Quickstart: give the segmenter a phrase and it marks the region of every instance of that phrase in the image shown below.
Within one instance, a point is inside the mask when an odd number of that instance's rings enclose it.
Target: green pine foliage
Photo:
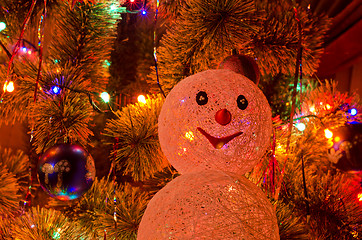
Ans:
[[[299,120],[306,124],[306,129],[302,132],[294,128],[290,140],[290,149],[287,156],[286,151],[288,135],[286,126],[280,126],[276,128],[276,150],[275,154],[279,164],[279,171],[283,170],[284,174],[279,186],[278,204],[283,212],[292,211],[295,216],[283,221],[285,225],[289,221],[294,222],[296,217],[301,219],[306,226],[305,230],[310,239],[332,239],[336,236],[340,236],[340,239],[352,239],[361,234],[361,229],[357,227],[361,222],[362,210],[358,195],[362,190],[360,183],[361,179],[359,174],[344,173],[337,169],[328,158],[328,150],[331,146],[331,141],[324,136],[325,128],[333,129],[344,124],[350,116],[342,106],[347,103],[351,106],[361,106],[358,97],[354,95],[340,94],[335,88],[336,84],[332,82],[326,82],[319,87],[307,93],[301,105],[303,115]],[[303,185],[302,158],[304,162],[307,195],[305,194]],[[352,120],[361,121],[361,115],[356,115]]]
[[[106,144],[113,144],[116,149],[111,152],[110,157],[111,161],[115,164],[117,170],[121,170],[123,175],[129,175],[136,181],[142,181],[151,177],[157,172],[161,170],[168,165],[168,164],[161,150],[158,138],[158,134],[157,123],[159,114],[164,100],[160,94],[152,97],[148,96],[145,103],[138,103],[125,107],[121,110],[115,112],[115,117],[108,120],[104,131],[104,135],[111,138],[111,140],[107,140]]]
[[[272,2],[263,0],[257,1],[232,1],[228,0],[218,1],[213,0],[203,1],[186,1],[184,7],[177,10],[178,16],[161,40],[161,45],[158,50],[159,68],[161,82],[167,92],[180,80],[192,74],[208,69],[217,67],[219,63],[235,49],[242,54],[249,55],[257,59],[262,75],[270,74],[274,76],[278,74],[294,75],[299,38],[297,22],[294,12],[294,6],[297,10],[303,32],[302,40],[303,54],[302,62],[304,74],[309,75],[313,74],[316,69],[322,49],[323,38],[329,26],[329,20],[325,17],[315,15],[306,8],[300,6],[293,1],[282,1]]]
[[[84,239],[83,234],[75,223],[73,222],[62,213],[52,209],[48,209],[36,207],[33,207],[32,209],[16,219],[9,227],[11,230],[10,232],[12,237],[7,239],[32,240],[42,240],[65,239],[73,239],[77,240]]]
[[[361,103],[357,96],[339,93],[336,89],[336,84],[328,81],[317,87],[317,81],[303,79],[297,98],[297,120],[307,125],[303,133],[295,128],[289,137],[285,123],[290,114],[291,92],[299,38],[294,6],[302,27],[303,75],[310,75],[315,71],[322,48],[323,38],[330,21],[324,16],[317,16],[294,1],[238,0],[183,0],[161,2],[160,20],[166,22],[156,30],[160,36],[165,27],[169,29],[162,38],[158,54],[159,71],[161,83],[166,92],[185,77],[203,70],[217,67],[218,63],[234,49],[240,53],[255,57],[261,69],[263,80],[261,85],[272,106],[274,115],[279,115],[281,120],[275,122],[276,147],[275,156],[279,167],[274,172],[277,194],[271,193],[267,166],[274,152],[268,151],[261,164],[248,176],[263,187],[276,206],[281,239],[359,239],[362,234],[361,223],[362,209],[357,195],[362,192],[361,175],[341,172],[327,159],[331,141],[324,138],[324,129],[333,129],[344,124],[347,119],[361,121],[361,114],[352,118],[345,110],[354,106],[361,113]],[[92,108],[99,104],[97,95],[107,87],[109,59],[115,36],[115,22],[120,17],[114,7],[119,1],[71,1],[47,1],[50,10],[44,24],[51,24],[51,39],[45,40],[46,45],[35,103],[34,95],[38,69],[38,56],[19,55],[15,57],[9,76],[7,64],[31,1],[0,0],[0,19],[7,21],[7,28],[0,37],[1,54],[0,83],[10,80],[14,81],[16,90],[12,93],[3,93],[0,105],[0,122],[26,121],[32,131],[32,144],[38,154],[57,143],[69,140],[88,147],[93,133],[90,129],[94,115]],[[96,179],[91,188],[79,199],[66,202],[51,199],[45,208],[35,207],[23,212],[20,204],[24,198],[28,185],[28,158],[24,153],[0,148],[0,239],[105,239],[136,239],[138,226],[148,202],[155,193],[179,174],[170,166],[162,153],[158,139],[157,121],[164,99],[161,95],[147,97],[146,104],[138,103],[129,105],[115,112],[111,109],[102,134],[104,143],[112,150],[107,157],[115,169],[113,178],[131,182],[120,184],[107,178]],[[148,76],[152,62],[152,38],[153,26],[141,26],[133,44],[139,47],[134,65],[137,82],[122,91],[129,93],[148,90],[142,82],[156,81]],[[27,27],[25,36],[36,48],[37,42],[37,30],[43,3],[38,3]],[[304,192],[301,158],[304,162],[307,196]],[[108,88],[118,94],[119,82],[111,82]],[[60,87],[60,92],[57,96],[51,92],[54,85]],[[153,20],[149,17],[146,24],[152,24]],[[290,137],[289,152],[285,152]],[[119,80],[123,77],[112,77],[113,81]],[[126,53],[136,53],[129,49],[125,49]],[[110,68],[118,68],[113,62]]]
[[[230,53],[231,49],[244,47],[252,40],[252,36],[256,34],[259,30],[261,16],[257,14],[254,1],[232,0],[225,0],[221,1],[211,0],[206,1],[200,0],[194,1],[188,1],[184,8],[179,9],[179,16],[161,40],[161,46],[158,51],[159,66],[161,83],[165,90],[168,91],[178,82],[185,77],[195,73],[209,68],[216,67],[219,61]]]
[[[69,62],[72,67],[80,69],[86,79],[90,79],[93,92],[102,92],[106,87],[108,80],[108,70],[104,64],[105,60],[109,59],[112,48],[115,38],[115,27],[116,21],[120,16],[117,11],[113,6],[117,6],[118,1],[113,0],[111,1],[100,1],[96,4],[84,4],[78,3],[74,8],[70,8],[67,4],[60,4],[59,8],[54,16],[57,26],[52,34],[52,40],[49,46],[49,60],[52,61],[61,68],[69,68]]]
[[[103,178],[100,180],[96,179],[90,189],[78,200],[71,202],[64,202],[54,199],[49,202],[49,206],[59,209],[75,222],[76,225],[79,226],[84,234],[85,239],[102,239],[106,232],[107,239],[114,239],[131,240],[136,238],[138,227],[145,209],[150,198],[147,192],[143,191],[139,188],[128,185],[121,185],[110,180]],[[116,211],[116,219],[114,214]]]
[[[29,161],[28,156],[19,150],[15,151],[11,149],[4,148],[0,148],[0,218],[14,217],[19,211],[19,201],[24,200],[28,184],[29,178],[29,174],[28,170],[29,166]]]
[[[280,239],[297,240],[305,240],[309,239],[308,235],[306,231],[305,232],[306,226],[304,222],[301,218],[302,217],[297,217],[289,207],[282,203],[278,203],[276,206],[276,213],[278,221],[279,229]]]
[[[298,18],[300,22],[302,30],[302,54],[303,74],[309,76],[315,72],[318,65],[318,60],[323,50],[322,46],[324,36],[330,25],[330,20],[325,16],[318,16],[308,9],[297,4],[293,1],[284,1],[280,0],[274,1],[257,0],[256,3],[258,11],[266,12],[266,16],[258,33],[253,36],[253,40],[249,46],[249,49],[257,59],[257,62],[261,71],[262,75],[269,74],[276,75],[281,73],[293,76],[295,71],[296,60],[297,56],[299,35],[297,19]],[[246,54],[248,53],[242,49],[239,49]],[[297,11],[297,18],[295,15]]]

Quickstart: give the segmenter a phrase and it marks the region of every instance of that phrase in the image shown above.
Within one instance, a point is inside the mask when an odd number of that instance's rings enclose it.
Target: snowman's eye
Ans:
[[[248,104],[248,102],[244,95],[239,95],[237,99],[237,104],[239,109],[244,110],[247,108]]]
[[[207,104],[208,100],[208,98],[206,92],[202,91],[200,91],[196,96],[196,101],[198,105],[203,105]]]

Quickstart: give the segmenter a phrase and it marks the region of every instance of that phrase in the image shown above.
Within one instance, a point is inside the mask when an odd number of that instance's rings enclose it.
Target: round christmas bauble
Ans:
[[[179,176],[169,183],[154,196],[149,203],[140,224],[137,237],[138,240],[189,239],[245,239],[270,240],[279,239],[279,232],[276,218],[273,207],[261,189],[244,177],[239,177],[231,176],[219,171],[209,171],[187,173]]]
[[[232,55],[227,57],[219,64],[219,68],[222,69],[228,69],[245,76],[251,80],[255,83],[258,84],[260,79],[260,71],[258,66],[256,62],[252,57],[244,55],[238,54],[234,54]]]
[[[245,173],[254,167],[264,154],[269,143],[272,130],[271,111],[268,103],[262,92],[254,83],[244,76],[226,69],[218,69],[201,72],[184,79],[175,86],[168,95],[163,105],[159,118],[159,138],[162,150],[169,161],[179,172],[183,173],[210,169],[241,174]]]
[[[362,123],[357,122],[353,122],[341,127],[332,130],[333,134],[333,145],[331,149],[329,149],[329,160],[334,163],[336,167],[344,171],[358,172],[362,170]]]
[[[41,186],[51,196],[61,200],[70,200],[78,198],[90,188],[95,178],[95,168],[94,161],[90,154],[79,145],[71,144],[59,144],[48,149],[41,157],[38,163],[38,179]]]

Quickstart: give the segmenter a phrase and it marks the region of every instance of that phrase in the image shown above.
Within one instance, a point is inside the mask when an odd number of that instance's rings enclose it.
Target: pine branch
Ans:
[[[266,12],[266,18],[257,34],[253,36],[253,40],[248,50],[252,51],[257,59],[258,64],[261,70],[262,75],[269,74],[275,75],[280,73],[289,75],[293,75],[295,69],[298,40],[297,20],[295,14],[294,7],[296,7],[297,14],[302,26],[303,33],[302,40],[303,53],[302,54],[303,74],[309,76],[315,72],[318,65],[318,60],[323,50],[322,47],[324,36],[330,25],[330,20],[325,16],[318,16],[314,14],[307,9],[300,6],[292,1],[288,1],[280,0],[271,2],[262,0],[256,1],[258,11]]]
[[[13,174],[8,172],[7,167],[2,164],[0,164],[0,213],[0,218],[4,218],[10,216],[14,216],[14,215],[18,210],[19,206],[19,202],[21,197],[18,192],[20,187],[18,185],[16,176]]]
[[[109,1],[100,1],[96,4],[84,4],[86,3],[77,4],[73,9],[68,6],[66,2],[60,5],[56,15],[54,17],[56,20],[56,27],[53,34],[53,38],[49,50],[50,59],[57,62],[62,66],[67,65],[69,61],[72,66],[79,68],[85,74],[85,78],[91,79],[92,83],[93,91],[100,92],[104,90],[108,80],[108,69],[104,68],[104,61],[108,59],[115,39],[115,32],[114,32],[116,20],[121,16],[115,11],[111,9],[112,5],[116,6],[118,2],[114,0]]]
[[[37,207],[36,209],[35,207],[31,209],[31,211],[27,212],[22,216],[15,219],[15,220],[11,225],[11,235],[14,239],[25,240],[42,240],[65,239],[84,239],[84,234],[80,230],[76,224],[72,222],[60,212],[50,209],[41,208]]]
[[[94,135],[88,127],[91,120],[92,109],[86,97],[80,94],[71,92],[68,91],[60,96],[52,97],[47,97],[44,101],[40,101],[33,107],[33,111],[30,117],[34,120],[34,144],[37,153],[43,152],[48,148],[57,144],[67,142],[67,137],[71,142],[86,146],[88,143],[89,136]]]
[[[301,105],[303,110],[303,116],[313,112],[313,117],[307,117],[300,120],[306,124],[306,128],[302,133],[295,128],[291,136],[290,149],[287,161],[285,166],[283,165],[286,158],[285,152],[287,135],[283,127],[276,128],[276,133],[277,145],[275,154],[281,168],[285,167],[285,172],[279,196],[281,204],[287,205],[289,209],[292,209],[296,216],[304,220],[309,230],[309,237],[313,239],[333,239],[335,235],[343,239],[354,239],[354,236],[361,234],[361,230],[357,226],[362,222],[360,203],[357,196],[361,191],[360,178],[356,175],[341,172],[334,167],[328,158],[329,141],[324,135],[324,129],[328,128],[332,129],[342,125],[346,122],[346,110],[340,106],[347,103],[350,106],[359,106],[358,98],[354,95],[342,94],[336,91],[335,84],[327,82],[316,89],[305,94]],[[304,191],[301,159],[303,156],[307,191],[308,189],[308,197],[304,196]],[[290,218],[292,222],[296,218]],[[361,118],[356,115],[356,119]],[[310,209],[309,214],[306,209]],[[327,104],[330,106],[326,109]]]
[[[301,220],[301,217],[298,217],[294,214],[292,209],[290,209],[288,205],[283,203],[277,203],[276,206],[276,213],[278,220],[279,229],[280,237],[281,240],[305,240],[309,239],[308,236],[308,232],[307,232],[305,223]]]
[[[149,196],[145,193],[134,187],[128,185],[124,186],[121,186],[105,179],[101,179],[94,182],[90,190],[82,196],[82,198],[70,205],[68,205],[67,213],[74,218],[82,229],[81,231],[85,233],[88,239],[95,239],[102,238],[105,230],[107,234],[107,238],[114,239],[122,239],[127,240],[136,239],[137,230],[143,214],[149,200]],[[116,205],[117,228],[115,224],[114,215],[115,208],[114,204]],[[53,206],[57,206],[55,199],[51,205]]]
[[[198,0],[187,2],[187,6],[179,10],[179,16],[178,18],[162,39],[162,45],[159,49],[159,54],[160,78],[165,89],[169,90],[179,81],[184,77],[206,69],[216,67],[218,62],[230,53],[231,49],[245,46],[252,41],[252,36],[256,34],[259,30],[259,25],[257,24],[261,17],[256,11],[253,1],[231,0],[216,1],[216,0]]]
[[[153,176],[153,174],[161,170],[168,165],[168,164],[160,148],[158,137],[158,132],[157,128],[158,116],[161,110],[163,99],[159,94],[157,97],[153,98],[147,97],[147,104],[137,103],[133,105],[129,105],[121,110],[116,112],[116,118],[108,120],[104,132],[104,136],[112,137],[112,141],[107,141],[106,144],[115,144],[116,150],[111,152],[110,158],[114,163],[117,169],[122,171],[124,175],[130,175],[135,181],[142,181]],[[114,154],[117,156],[114,158]]]

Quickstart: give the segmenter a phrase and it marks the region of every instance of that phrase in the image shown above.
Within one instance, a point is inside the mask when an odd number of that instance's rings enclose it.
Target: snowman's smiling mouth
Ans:
[[[199,127],[197,127],[197,130],[206,137],[215,149],[219,149],[223,147],[226,144],[236,137],[240,136],[243,132],[237,132],[229,136],[218,138],[212,136],[206,132],[206,131]]]

